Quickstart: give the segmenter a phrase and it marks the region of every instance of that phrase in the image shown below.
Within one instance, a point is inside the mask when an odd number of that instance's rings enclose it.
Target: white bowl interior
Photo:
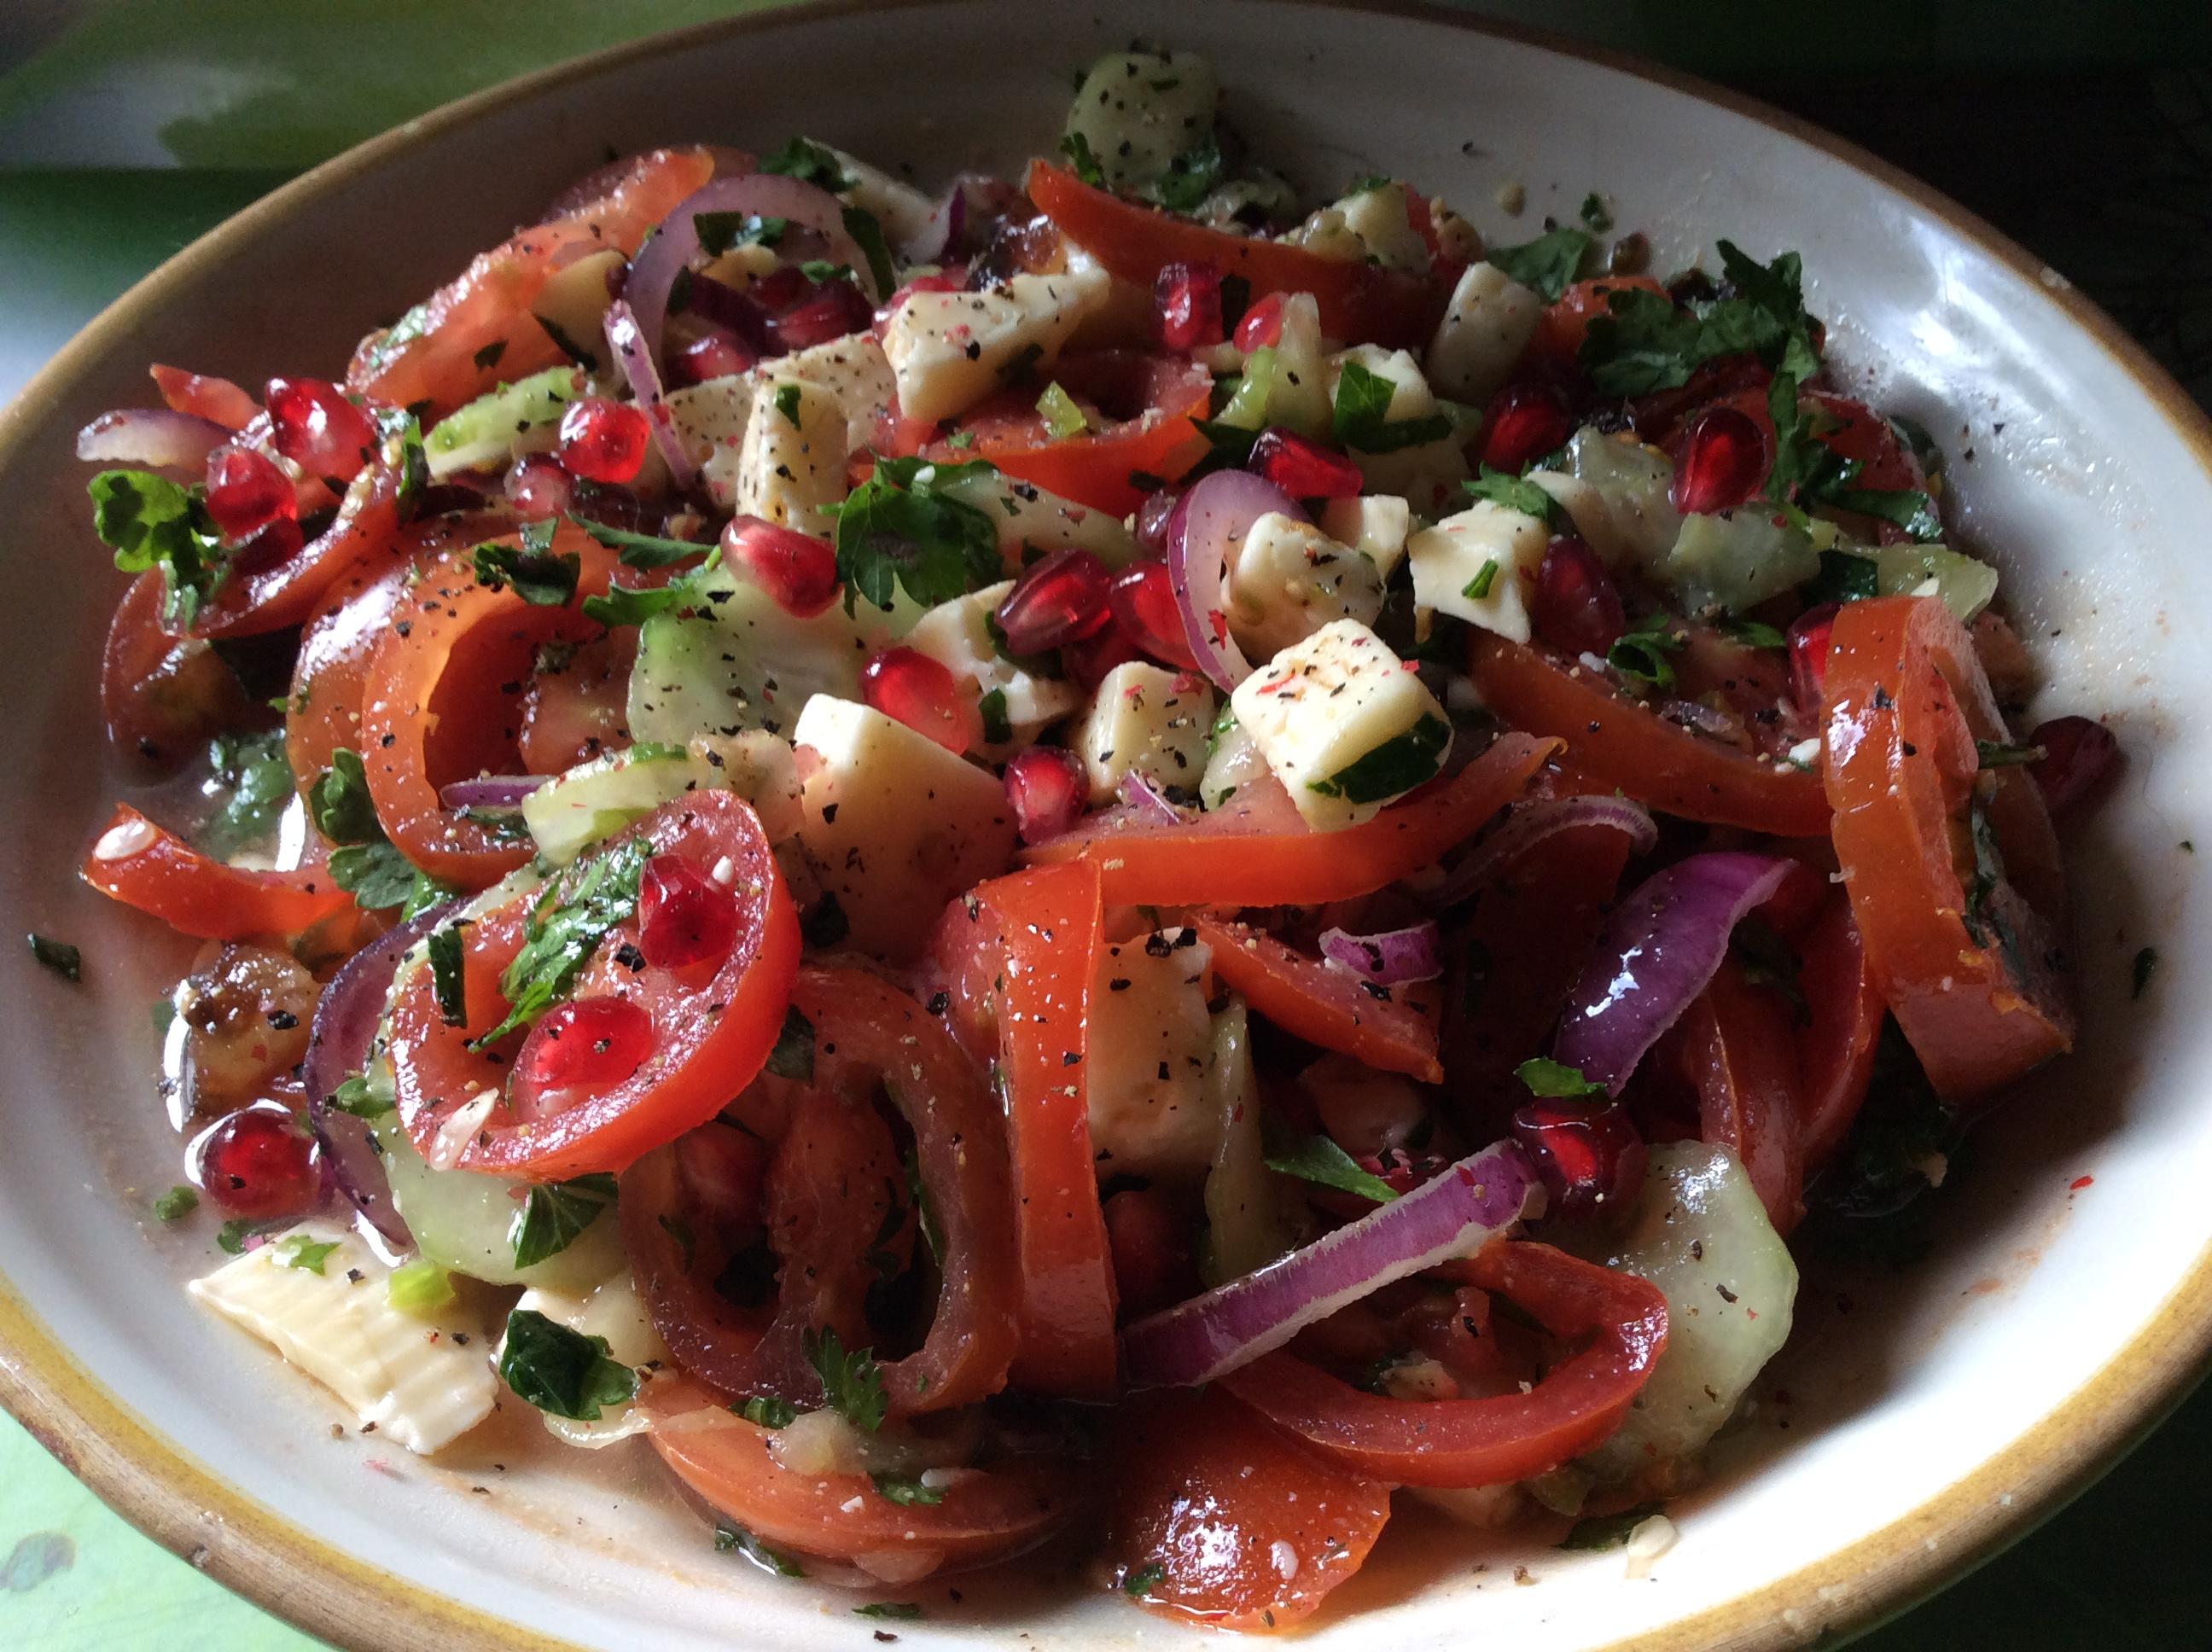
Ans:
[[[1832,350],[1887,407],[1918,416],[1950,452],[1960,519],[1996,560],[2050,675],[2050,706],[2112,715],[2129,754],[2118,793],[2075,845],[2084,1050],[1988,1123],[1929,1261],[1897,1277],[1808,1294],[1777,1387],[1729,1445],[1713,1488],[1682,1505],[1682,1540],[1647,1582],[1627,1582],[1619,1555],[1571,1556],[1468,1533],[1440,1543],[1394,1528],[1370,1570],[1317,1622],[1316,1643],[1447,1647],[1468,1636],[1533,1649],[1597,1647],[1744,1596],[1888,1527],[2052,1416],[2150,1319],[2200,1259],[2212,1114],[2196,1102],[2212,1062],[2207,1024],[2181,1012],[2205,952],[2186,850],[2206,774],[2207,655],[2172,623],[2205,600],[2212,477],[2123,364],[2069,319],[2048,291],[1852,165],[1746,117],[1594,64],[1432,21],[1249,0],[1121,6],[1109,24],[1080,4],[1036,1],[786,18],[615,65],[446,129],[239,240],[82,372],[58,416],[14,452],[0,536],[12,595],[0,622],[0,896],[13,924],[82,944],[88,981],[71,988],[7,948],[0,1000],[9,1145],[0,1159],[0,1257],[28,1308],[132,1411],[286,1521],[386,1570],[532,1629],[599,1645],[793,1646],[868,1627],[839,1595],[761,1576],[711,1547],[635,1443],[592,1462],[532,1453],[531,1418],[441,1467],[346,1433],[331,1403],[174,1289],[207,1262],[204,1230],[173,1234],[146,1218],[146,1198],[174,1179],[174,1150],[154,1092],[150,1005],[185,953],[81,887],[71,872],[114,787],[99,760],[92,661],[117,579],[100,569],[69,441],[83,417],[149,398],[143,363],[165,359],[256,382],[276,370],[336,367],[368,324],[391,317],[611,149],[711,137],[764,149],[801,130],[933,182],[962,165],[1010,162],[1053,143],[1074,64],[1135,34],[1209,52],[1223,69],[1233,123],[1311,190],[1384,167],[1447,195],[1500,240],[1522,240],[1596,187],[1672,269],[1723,234],[1760,255],[1799,248]],[[884,1592],[930,1605],[900,1636],[921,1646],[1001,1642],[1018,1626],[1051,1646],[1164,1642],[1182,1632],[1040,1567],[951,1606],[941,1585]],[[1844,1607],[1808,1591],[1772,1632],[1796,1638]],[[2129,1000],[2129,960],[2153,943],[2164,963],[2144,1000]],[[1509,180],[1528,185],[1527,213],[1506,219],[1493,196]]]

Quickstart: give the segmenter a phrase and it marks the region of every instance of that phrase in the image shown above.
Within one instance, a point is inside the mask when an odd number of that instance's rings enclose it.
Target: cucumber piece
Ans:
[[[1969,624],[1992,601],[1998,585],[1998,574],[1991,566],[1941,544],[1906,544],[1881,548],[1875,553],[1879,592],[1883,595],[1935,595],[1940,597],[1958,620]]]
[[[501,387],[465,405],[432,428],[422,439],[432,479],[441,481],[460,471],[502,465],[514,456],[525,436],[557,423],[568,404],[588,393],[588,377],[572,365],[549,368]]]
[[[960,477],[942,483],[939,491],[982,509],[998,526],[1000,550],[1011,568],[1031,549],[1046,552],[1070,546],[1091,550],[1109,569],[1122,569],[1138,560],[1140,553],[1133,534],[1122,520],[1109,513],[1068,501],[1030,483],[1018,483],[994,471]]]
[[[1818,575],[1820,557],[1808,535],[1793,526],[1778,524],[1770,511],[1747,506],[1729,514],[1687,514],[1667,556],[1663,573],[1690,613],[1714,608],[1738,613]]]
[[[687,747],[642,744],[579,765],[541,787],[525,800],[520,810],[544,859],[559,866],[571,863],[583,850],[688,792],[706,789],[730,789],[753,804],[772,842],[781,841],[798,830],[799,784],[789,744],[777,736],[750,731],[738,735],[697,737]]]
[[[1210,61],[1194,53],[1139,52],[1108,54],[1092,64],[1084,77],[1067,116],[1066,133],[1085,143],[1109,185],[1133,187],[1157,183],[1170,172],[1171,161],[1212,140],[1218,96],[1218,79]]]

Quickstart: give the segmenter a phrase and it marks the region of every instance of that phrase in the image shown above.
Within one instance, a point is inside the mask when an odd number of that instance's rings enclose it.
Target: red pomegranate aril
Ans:
[[[565,1090],[608,1089],[623,1083],[641,1066],[653,1049],[653,1025],[648,1013],[627,998],[600,996],[565,1001],[548,1010],[533,1028],[516,1057],[514,1072],[527,1090],[538,1095]]]
[[[1142,653],[1160,662],[1191,671],[1199,668],[1182,623],[1168,568],[1163,562],[1143,562],[1125,569],[1109,588],[1109,603],[1118,627]]]
[[[841,279],[822,283],[809,298],[776,317],[771,325],[772,341],[782,351],[796,351],[842,338],[872,326],[875,312],[854,282]]]
[[[1528,1149],[1552,1200],[1550,1214],[1572,1218],[1589,1217],[1607,1207],[1621,1208],[1633,1200],[1644,1178],[1648,1157],[1644,1141],[1625,1108],[1618,1104],[1565,1100],[1540,1100],[1515,1112],[1512,1120],[1513,1134]]]
[[[1540,564],[1530,610],[1532,627],[1539,639],[1569,653],[1604,655],[1626,629],[1624,604],[1608,573],[1589,545],[1577,536],[1561,535],[1552,538]]]
[[[710,963],[718,964],[728,957],[738,938],[738,913],[735,897],[730,890],[681,855],[663,853],[647,862],[640,882],[638,948],[647,963],[657,968],[676,970]]]
[[[1800,615],[1790,626],[1786,636],[1796,699],[1808,711],[1817,712],[1822,703],[1826,672],[1833,624],[1840,605],[1832,603],[1816,605]]]
[[[502,485],[506,498],[526,521],[558,517],[570,509],[574,501],[574,480],[556,459],[549,454],[537,453],[520,457],[511,465]]]
[[[620,484],[635,480],[643,465],[652,434],[646,413],[631,404],[594,396],[573,403],[563,414],[559,428],[557,454],[562,466],[575,477],[592,483]]]
[[[212,450],[206,463],[205,501],[209,513],[226,538],[234,541],[249,538],[280,518],[297,518],[297,500],[294,485],[284,471],[265,455],[252,449],[227,444]]]
[[[863,696],[869,706],[959,755],[980,741],[981,732],[979,709],[961,691],[950,670],[939,661],[910,647],[892,647],[873,656],[862,670]]]
[[[1154,282],[1154,315],[1156,328],[1162,343],[1171,350],[1188,350],[1219,343],[1224,337],[1222,298],[1223,270],[1211,263],[1176,263],[1163,267]]]
[[[1061,748],[1037,745],[1016,753],[1006,765],[1002,781],[1021,841],[1029,846],[1044,842],[1069,830],[1081,819],[1087,807],[1088,781],[1085,767],[1075,753]]]
[[[1676,509],[1684,513],[1711,514],[1740,507],[1757,489],[1772,465],[1767,436],[1756,422],[1737,408],[1718,406],[1707,409],[1695,418],[1682,439],[1669,498]]]
[[[1510,475],[1519,475],[1532,463],[1562,446],[1573,433],[1574,419],[1567,398],[1560,387],[1547,384],[1522,384],[1504,387],[1493,397],[1485,414],[1479,458],[1481,464]]]
[[[808,296],[813,285],[796,265],[781,265],[757,280],[745,290],[746,295],[772,313],[789,307]]]
[[[1061,651],[1062,660],[1069,674],[1086,690],[1093,690],[1115,666],[1141,658],[1141,651],[1133,639],[1118,626],[1109,626],[1089,637],[1065,647]]]
[[[1255,301],[1245,312],[1235,326],[1234,341],[1238,349],[1247,354],[1263,347],[1271,347],[1279,343],[1282,333],[1285,304],[1282,294],[1271,292]]]
[[[834,548],[828,541],[750,515],[733,518],[722,532],[722,544],[726,560],[745,569],[785,611],[801,619],[822,614],[836,598],[840,585]]]
[[[254,1220],[268,1220],[303,1213],[321,1202],[321,1170],[315,1143],[288,1111],[270,1106],[254,1106],[229,1114],[213,1125],[200,1140],[197,1167],[198,1182],[212,1200],[230,1214]]]
[[[264,398],[271,419],[271,441],[279,454],[313,476],[340,485],[349,483],[374,455],[378,437],[369,416],[348,399],[335,384],[316,379],[278,379],[268,380]]]
[[[2091,719],[2067,715],[2039,725],[2030,736],[2030,744],[2041,748],[2045,755],[2033,762],[2030,769],[2052,813],[2064,813],[2094,796],[2119,756],[2118,740],[2109,729]]]
[[[1140,548],[1147,556],[1164,559],[1168,550],[1168,527],[1180,499],[1180,494],[1167,488],[1146,495],[1136,513],[1134,535]]]
[[[1330,452],[1294,432],[1275,427],[1263,432],[1254,444],[1246,467],[1296,499],[1357,497],[1363,489],[1364,479],[1357,465],[1348,457]]]
[[[688,386],[741,374],[756,365],[760,356],[735,337],[716,333],[702,336],[678,350],[670,366],[670,380],[677,386]]]
[[[995,619],[1012,653],[1024,654],[1042,653],[1093,635],[1110,620],[1108,596],[1109,574],[1093,552],[1079,547],[1064,547],[1038,560],[1023,573],[996,611]]]

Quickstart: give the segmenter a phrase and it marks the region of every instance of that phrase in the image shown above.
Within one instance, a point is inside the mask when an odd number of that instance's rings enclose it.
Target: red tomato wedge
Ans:
[[[1829,807],[1819,775],[1756,759],[1729,745],[1692,733],[1613,691],[1598,677],[1535,648],[1478,629],[1470,633],[1469,672],[1485,702],[1513,726],[1558,738],[1567,744],[1559,767],[1574,789],[1620,793],[1661,811],[1691,819],[1793,836],[1823,836],[1828,829]]]
[[[227,378],[196,374],[156,362],[149,369],[166,404],[173,410],[209,419],[233,431],[242,429],[263,411],[251,394]]]
[[[1389,1516],[1389,1485],[1346,1472],[1286,1439],[1216,1386],[1194,1392],[1141,1395],[1117,1413],[1109,1450],[1115,1474],[1108,1551],[1128,1592],[1145,1603],[1233,1631],[1283,1629],[1310,1615],[1330,1592],[1358,1572]]]
[[[1798,1041],[1792,1026],[1789,1005],[1776,991],[1751,984],[1741,963],[1729,957],[1661,1046],[1677,1062],[1698,1096],[1700,1138],[1707,1143],[1727,1147],[1742,1166],[1777,1231],[1787,1236],[1802,1215],[1803,1168]]]
[[[1456,775],[1415,793],[1358,826],[1323,832],[1310,829],[1273,780],[1245,786],[1224,806],[1188,821],[1164,824],[1113,813],[1024,853],[1030,865],[1085,859],[1098,866],[1105,904],[1237,907],[1326,902],[1367,895],[1431,864],[1475,832],[1520,791],[1559,743],[1509,732]]]
[[[1225,984],[1243,995],[1253,1011],[1310,1042],[1355,1057],[1377,1070],[1407,1074],[1430,1084],[1443,1081],[1432,993],[1418,987],[1372,987],[1351,971],[1298,952],[1272,936],[1242,924],[1224,922],[1201,914],[1192,919],[1201,939],[1212,949],[1213,973]]]
[[[366,339],[348,369],[347,387],[393,406],[427,404],[425,423],[496,387],[568,359],[532,311],[550,276],[579,258],[611,248],[633,256],[652,228],[711,178],[716,163],[705,149],[657,149],[638,156],[608,183],[604,193],[479,255],[465,272],[388,331]]]
[[[1058,1457],[1012,1457],[950,1475],[938,1502],[902,1503],[882,1495],[866,1473],[795,1472],[781,1466],[770,1447],[774,1432],[732,1413],[724,1396],[679,1375],[649,1381],[638,1402],[652,1424],[649,1438],[662,1460],[692,1491],[746,1532],[780,1550],[861,1565],[896,1566],[896,1581],[904,1584],[935,1572],[960,1570],[1021,1552],[1048,1535],[1079,1503],[1080,1491],[1073,1465]]]
[[[1163,267],[1174,263],[1211,264],[1248,282],[1254,299],[1273,293],[1310,293],[1317,301],[1323,332],[1350,343],[1369,343],[1418,349],[1425,346],[1442,313],[1444,296],[1433,282],[1359,261],[1332,259],[1287,242],[1229,234],[1121,198],[1083,183],[1073,173],[1042,160],[1031,162],[1026,187],[1030,197],[1061,232],[1118,277],[1151,288]]]
[[[1845,1138],[1867,1094],[1887,1007],[1880,984],[1870,969],[1847,896],[1833,898],[1800,944],[1801,968],[1798,981],[1811,1019],[1799,1037],[1801,1078],[1800,1157],[1808,1179],[1827,1161]]]
[[[757,816],[732,793],[698,791],[669,803],[593,853],[608,856],[635,841],[652,856],[678,855],[702,876],[727,862],[737,908],[736,942],[719,965],[696,964],[680,971],[627,966],[624,957],[638,958],[638,918],[630,915],[607,931],[574,982],[574,1000],[619,998],[643,1011],[652,1024],[650,1052],[629,1076],[607,1086],[545,1090],[512,1068],[514,1036],[482,1054],[467,1047],[503,1019],[508,1007],[499,978],[524,944],[526,924],[543,896],[520,894],[461,928],[465,974],[464,1025],[446,1023],[428,967],[404,969],[391,1005],[391,1044],[401,1121],[418,1150],[434,1163],[547,1181],[623,1169],[645,1153],[710,1119],[759,1072],[782,1028],[801,950],[796,914]],[[497,1098],[489,1114],[457,1143],[448,1139],[456,1114],[485,1095]]]
[[[1937,1091],[1949,1100],[1970,1100],[1996,1090],[2072,1045],[2075,1017],[2063,970],[2066,906],[2056,841],[2040,792],[2025,767],[1981,769],[1977,743],[2010,741],[1967,633],[1937,599],[1899,597],[1847,603],[1835,618],[1825,687],[1828,795],[1835,808],[1833,841],[1870,969]]]
[[[161,570],[151,569],[137,576],[113,611],[104,646],[100,689],[102,715],[109,739],[115,747],[154,762],[173,761],[218,732],[252,724],[259,710],[248,698],[235,675],[204,640],[176,636],[163,628],[161,618],[166,586]]]
[[[319,868],[289,872],[243,871],[202,854],[128,805],[119,804],[79,869],[86,882],[105,895],[158,918],[182,933],[203,938],[228,939],[295,935],[351,906],[351,898]]]
[[[1667,1308],[1662,1293],[1644,1281],[1532,1242],[1504,1242],[1438,1271],[1507,1298],[1557,1337],[1583,1339],[1577,1350],[1553,1364],[1531,1390],[1493,1397],[1430,1401],[1395,1400],[1358,1389],[1286,1352],[1272,1352],[1219,1378],[1219,1385],[1273,1424],[1348,1470],[1391,1484],[1465,1488],[1507,1483],[1542,1473],[1590,1449],[1613,1431],[1650,1374],[1667,1342]]]
[[[1610,313],[1609,295],[1616,291],[1639,290],[1671,299],[1665,287],[1655,279],[1641,276],[1605,276],[1572,282],[1543,311],[1526,355],[1531,361],[1555,367],[1574,363],[1593,319]]]

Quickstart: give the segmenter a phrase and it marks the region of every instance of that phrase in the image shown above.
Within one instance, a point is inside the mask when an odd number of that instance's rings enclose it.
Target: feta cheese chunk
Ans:
[[[1463,435],[1455,428],[1434,440],[1383,452],[1367,452],[1352,444],[1348,452],[1362,473],[1366,491],[1430,501],[1468,475]],[[1340,396],[1340,381],[1347,364],[1355,364],[1390,385],[1390,398],[1382,416],[1390,424],[1428,418],[1438,413],[1441,405],[1419,366],[1409,352],[1361,344],[1331,355],[1325,363],[1332,407]]]
[[[1503,385],[1533,335],[1545,304],[1540,294],[1511,280],[1491,263],[1480,261],[1468,266],[1456,285],[1425,358],[1428,380],[1440,392],[1461,401],[1484,402]]]
[[[1097,805],[1114,800],[1124,774],[1135,771],[1177,801],[1193,798],[1206,767],[1207,737],[1215,714],[1212,690],[1202,679],[1141,661],[1130,661],[1113,668],[1101,681],[1073,742],[1089,775],[1091,800]]]
[[[816,387],[835,399],[844,416],[846,451],[855,451],[871,442],[878,410],[892,401],[894,380],[888,360],[874,337],[864,333],[829,341],[772,361],[742,374],[727,375],[671,391],[663,400],[675,428],[699,465],[710,496],[726,510],[735,508],[741,471],[741,450],[754,405],[770,382],[796,381]]]
[[[1094,1159],[1100,1177],[1121,1174],[1198,1177],[1210,1167],[1220,1134],[1218,1111],[1206,1084],[1213,1032],[1205,992],[1211,951],[1193,929],[1178,926],[1103,948],[1091,998],[1085,1084]]]
[[[1237,641],[1252,653],[1267,657],[1338,619],[1350,617],[1370,625],[1380,614],[1383,598],[1383,577],[1371,561],[1307,522],[1272,511],[1257,519],[1231,557],[1227,584],[1229,626]]]
[[[1063,273],[1043,275],[1021,274],[983,292],[913,293],[891,318],[883,344],[893,373],[900,409],[906,418],[931,422],[957,416],[1030,366],[1048,369],[1077,324],[1107,301],[1111,282],[1103,267],[1079,254]]]
[[[847,425],[841,403],[827,392],[804,380],[779,377],[764,383],[752,402],[738,459],[734,510],[810,532],[825,532],[834,527],[834,517],[823,508],[842,502],[847,493]]]
[[[526,1290],[514,1305],[515,1311],[530,1310],[586,1336],[605,1339],[607,1357],[637,1370],[668,1362],[668,1353],[637,1291],[631,1271],[627,1266],[582,1291],[556,1291],[536,1285]],[[647,1430],[648,1422],[628,1400],[603,1405],[597,1420],[575,1419],[541,1412],[545,1428],[567,1444],[598,1449]]]
[[[1001,653],[991,632],[992,617],[1015,583],[1008,580],[939,604],[922,616],[905,639],[907,645],[939,661],[949,670],[962,689],[980,702],[996,694],[995,709],[1006,724],[1006,738],[994,744],[988,727],[975,750],[989,753],[1032,743],[1046,726],[1079,709],[1084,702],[1080,689],[1065,680],[1031,673]]]
[[[1453,616],[1518,642],[1528,641],[1531,633],[1525,594],[1535,578],[1549,539],[1549,527],[1539,519],[1485,499],[1411,537],[1407,549],[1417,605]]]
[[[1277,655],[1235,689],[1231,701],[1237,716],[1308,823],[1318,829],[1341,829],[1372,817],[1388,802],[1434,775],[1449,746],[1450,727],[1440,707],[1416,674],[1364,625],[1349,619],[1337,621]]]
[[[1367,495],[1358,497],[1329,501],[1322,510],[1320,526],[1332,538],[1366,556],[1386,583],[1404,555],[1413,516],[1407,499],[1390,495]]]
[[[936,203],[915,187],[840,149],[823,145],[837,161],[850,186],[838,192],[839,200],[873,215],[893,249],[916,239],[927,227]]]
[[[1410,222],[1408,189],[1393,181],[1347,196],[1334,204],[1346,228],[1359,239],[1367,257],[1385,267],[1415,274],[1425,273],[1431,264],[1428,244]]]
[[[337,1395],[367,1424],[419,1455],[435,1453],[485,1419],[494,1408],[497,1386],[483,1345],[483,1327],[474,1313],[456,1303],[429,1321],[392,1307],[387,1298],[391,1272],[360,1236],[324,1220],[301,1224],[186,1285],[191,1297],[262,1339]]]
[[[1006,866],[1017,838],[1003,787],[997,777],[871,707],[818,694],[806,701],[792,732],[794,745],[811,748],[820,760],[802,781],[800,840],[847,918],[851,944],[892,963],[906,963],[920,951],[945,903]]]

